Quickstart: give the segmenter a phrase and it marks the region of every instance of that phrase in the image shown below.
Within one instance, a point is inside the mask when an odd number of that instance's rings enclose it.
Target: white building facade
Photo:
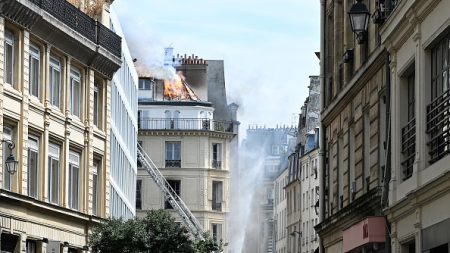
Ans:
[[[138,78],[131,56],[130,52],[117,16],[112,7],[111,12],[111,28],[122,37],[122,54],[121,58],[122,62],[121,68],[117,71],[113,78],[111,88],[110,153],[111,151],[110,170],[110,211],[111,217],[120,217],[128,219],[135,216],[135,200],[137,169],[137,150],[137,100]]]

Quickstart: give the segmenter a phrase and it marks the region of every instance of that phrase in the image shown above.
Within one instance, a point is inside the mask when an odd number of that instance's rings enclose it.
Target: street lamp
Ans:
[[[18,161],[17,161],[12,153],[12,151],[15,147],[15,143],[12,141],[7,139],[3,139],[2,141],[1,139],[1,144],[6,143],[11,152],[10,151],[10,155],[6,158],[5,163],[7,170],[12,176],[17,170]]]
[[[356,3],[353,4],[349,12],[348,13],[352,30],[357,36],[358,42],[360,44],[364,43],[367,40],[366,36],[370,14],[365,4],[361,2],[363,0],[356,0]]]

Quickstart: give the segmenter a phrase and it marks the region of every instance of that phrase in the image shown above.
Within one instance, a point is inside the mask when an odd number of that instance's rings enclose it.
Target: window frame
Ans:
[[[222,167],[222,143],[213,143],[212,146],[212,167],[215,169],[221,169]]]
[[[30,41],[29,50],[29,94],[34,97],[40,99],[41,74],[41,50],[39,46],[35,43]],[[37,70],[33,68],[33,65],[34,67],[37,61]],[[34,94],[34,89],[36,89],[36,94]],[[32,72],[34,71],[38,72],[36,73]],[[34,75],[36,74],[37,76]]]
[[[57,56],[52,54],[51,56],[50,54],[49,67],[49,100],[51,105],[59,109],[61,108],[61,89],[63,81],[62,75],[63,65],[61,59]],[[55,79],[55,75],[56,71],[59,75],[59,79]]]
[[[4,79],[4,83],[10,85],[10,86],[14,86],[14,77],[15,51],[15,44],[16,40],[14,32],[10,29],[9,28],[5,28],[4,33]],[[12,70],[8,71],[8,63],[7,65],[8,60],[7,59],[8,55],[7,51],[10,46],[11,50],[11,62],[10,66]],[[12,80],[7,80],[10,78]],[[9,71],[9,76],[8,74]]]
[[[165,142],[165,157],[166,167],[181,167],[181,141],[169,141]],[[177,152],[176,146],[179,146],[178,151],[178,156],[177,154],[176,156]]]
[[[168,185],[171,187],[178,196],[179,197],[181,198],[181,180],[172,179],[168,179],[170,180],[167,180]],[[169,201],[167,200],[166,199],[164,209],[173,209],[173,208]]]
[[[71,150],[69,152],[69,156],[68,179],[68,205],[70,209],[79,210],[80,208],[80,192],[81,170],[81,154],[75,151]]]
[[[70,93],[69,109],[72,115],[73,115],[81,119],[82,113],[82,80],[82,72],[79,68],[72,66],[70,69],[69,87]],[[78,84],[78,87],[76,87],[76,84]]]
[[[61,154],[61,146],[57,144],[53,143],[49,143],[48,164],[48,201],[49,203],[59,205],[60,201],[60,176],[61,164],[60,160]],[[57,168],[53,167],[54,163],[53,162],[57,162]],[[55,187],[56,187],[56,191],[54,192],[55,196],[53,196],[53,191]],[[53,175],[55,171],[58,172],[56,176]],[[53,183],[53,179],[56,179],[56,182],[54,182]],[[53,151],[50,149],[54,149],[55,152],[51,152]],[[52,184],[56,183],[56,186]]]
[[[97,159],[95,159],[93,165],[93,182],[92,203],[92,211],[93,215],[95,215],[99,216],[100,210],[100,206],[101,200],[100,196],[101,174],[101,160]]]
[[[39,196],[39,176],[40,172],[39,167],[40,163],[39,154],[40,144],[39,137],[31,135],[29,135],[28,138],[28,155],[27,182],[27,188],[28,196],[37,199]],[[29,166],[33,163],[30,161],[31,153],[34,152],[36,157],[34,172],[35,179],[35,183],[34,187],[32,187],[32,181],[33,175],[31,175],[31,169],[34,169]],[[34,192],[33,194],[32,190],[32,188]]]
[[[211,207],[213,211],[222,211],[223,193],[223,181],[212,181],[212,205]]]

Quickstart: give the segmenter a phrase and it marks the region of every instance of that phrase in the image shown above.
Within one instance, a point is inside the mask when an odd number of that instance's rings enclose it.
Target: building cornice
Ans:
[[[0,189],[0,202],[6,204],[19,205],[28,209],[33,209],[40,213],[45,213],[52,216],[63,216],[67,219],[81,220],[87,223],[99,223],[105,219],[95,216],[86,214],[79,211],[66,208],[38,200],[21,194]]]
[[[358,222],[365,217],[377,215],[381,214],[381,189],[377,187],[372,189],[368,192],[356,199],[354,201],[330,216],[320,223],[314,227],[317,232],[321,237],[325,237],[328,235],[333,234],[337,231],[342,231],[354,224]]]

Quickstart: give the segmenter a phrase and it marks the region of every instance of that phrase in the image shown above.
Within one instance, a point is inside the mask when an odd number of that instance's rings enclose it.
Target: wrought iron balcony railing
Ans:
[[[222,211],[222,203],[215,203],[213,200],[212,206],[212,210],[218,211]]]
[[[29,0],[33,3],[57,19],[89,40],[95,43],[109,51],[114,55],[120,58],[121,56],[121,37],[116,34],[99,22],[93,19],[83,12],[65,0]]]
[[[165,167],[168,168],[180,168],[181,166],[181,160],[165,160]]]
[[[205,119],[182,118],[176,119],[154,118],[140,118],[139,121],[139,129],[142,130],[192,130],[211,131],[233,133],[233,122],[220,121]]]
[[[430,159],[429,163],[432,164],[436,162],[442,158],[450,153],[450,88],[438,97],[433,100],[427,107],[427,133],[429,136],[429,141],[428,143]]]
[[[221,161],[216,160],[212,160],[212,168],[217,169],[221,169],[221,163],[222,165]]]
[[[401,1],[402,0],[379,0],[378,3],[376,10],[373,14],[373,18],[375,23],[383,23],[393,12],[396,7]]]
[[[403,176],[403,180],[405,180],[412,176],[413,170],[413,165],[415,158],[416,129],[415,118],[413,118],[408,122],[406,126],[402,128],[402,137],[401,135],[402,141],[402,152],[404,156],[404,160],[402,162],[403,170],[402,168]]]

